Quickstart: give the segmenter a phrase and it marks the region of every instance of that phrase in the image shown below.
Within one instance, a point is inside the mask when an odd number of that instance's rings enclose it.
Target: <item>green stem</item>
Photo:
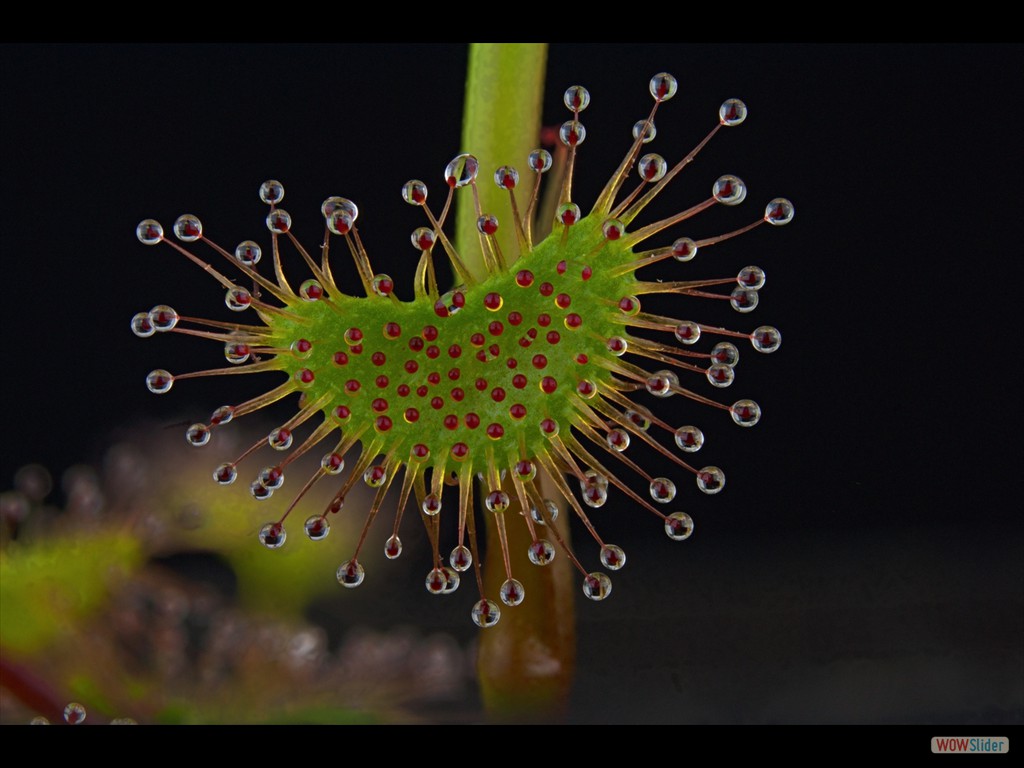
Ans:
[[[478,668],[482,697],[489,716],[495,719],[552,721],[565,712],[575,665],[575,628],[573,575],[568,558],[561,557],[542,569],[529,563],[526,554],[531,539],[517,503],[504,513],[513,575],[523,583],[527,600],[515,608],[503,608],[501,622],[481,633]],[[480,160],[478,187],[482,212],[499,216],[499,244],[507,262],[512,263],[519,253],[507,190],[499,189],[491,177],[495,169],[506,164],[522,168],[529,153],[539,145],[546,46],[539,44],[474,44],[470,50],[462,146]],[[477,213],[466,194],[457,212],[456,247],[469,270],[479,280],[487,278],[476,225]],[[500,548],[497,520],[491,513],[483,512],[487,526],[487,555],[483,563],[485,593],[493,600],[506,576]],[[533,174],[523,173],[517,200],[522,209],[526,207]],[[568,541],[567,514],[561,514],[558,524],[563,540]],[[544,495],[558,496],[549,488]],[[512,487],[505,489],[515,499]]]
[[[497,168],[507,164],[523,169],[528,153],[539,146],[542,100],[547,48],[546,44],[474,44],[470,47],[462,137],[463,151],[472,153],[480,161],[480,174],[477,181],[482,211],[499,216],[500,227],[497,235],[500,246],[508,261],[517,251],[507,192],[497,187],[492,175]],[[470,271],[480,280],[487,278],[476,226],[477,216],[473,205],[464,200],[457,210],[456,229],[456,248]],[[526,199],[520,193],[521,204],[525,209]],[[529,174],[522,175],[532,182]]]

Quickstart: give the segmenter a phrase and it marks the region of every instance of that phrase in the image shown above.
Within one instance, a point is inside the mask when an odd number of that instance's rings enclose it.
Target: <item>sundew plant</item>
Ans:
[[[791,222],[795,209],[784,197],[767,200],[729,231],[702,238],[690,233],[691,220],[712,206],[739,206],[748,196],[743,180],[727,173],[674,215],[640,225],[637,218],[720,132],[743,124],[748,107],[729,97],[708,114],[710,131],[690,152],[667,158],[648,149],[678,87],[676,77],[663,71],[650,78],[651,110],[631,127],[633,138],[595,201],[577,200],[572,189],[590,93],[576,84],[563,93],[568,119],[557,129],[557,144],[486,168],[471,150],[454,156],[436,181],[409,179],[395,194],[424,214],[410,238],[419,255],[412,273],[414,300],[401,302],[394,291],[397,278],[377,271],[359,233],[386,214],[360,210],[357,200],[332,195],[322,202],[323,231],[296,234],[281,180],[267,180],[259,189],[269,234],[227,248],[196,215],[184,214],[167,227],[149,218],[136,228],[141,243],[178,252],[223,287],[226,306],[240,315],[238,323],[187,316],[162,303],[132,317],[131,328],[140,338],[174,332],[221,344],[228,365],[208,371],[150,371],[145,384],[158,395],[197,377],[266,374],[272,386],[254,399],[221,405],[185,430],[188,443],[216,451],[216,434],[238,419],[286,398],[296,398],[295,413],[241,453],[210,461],[213,483],[244,483],[250,488],[259,545],[277,551],[298,533],[322,541],[339,515],[360,515],[363,532],[334,575],[343,588],[357,588],[368,576],[360,557],[372,525],[390,528],[384,552],[392,560],[403,554],[400,525],[408,510],[420,517],[432,548],[424,585],[431,594],[451,595],[467,577],[477,593],[467,611],[478,626],[489,628],[530,598],[509,545],[511,528],[527,531],[529,567],[542,568],[563,557],[578,571],[583,595],[598,602],[612,594],[612,574],[627,563],[624,549],[606,540],[587,514],[616,495],[677,542],[690,538],[695,523],[686,510],[686,493],[720,494],[727,482],[722,468],[700,460],[705,431],[757,425],[762,408],[750,397],[730,397],[741,352],[772,353],[781,347],[780,330],[748,321],[766,281],[763,268],[742,264],[715,279],[685,280],[684,265],[720,243],[764,225],[775,227]],[[644,444],[677,466],[673,476],[654,476],[630,455],[635,444]],[[701,302],[728,302],[737,313],[736,328],[701,323]],[[457,242],[450,230],[455,201],[471,212],[477,243]],[[355,260],[360,285],[339,285],[331,268],[340,251]],[[591,541],[573,546],[553,523],[561,513],[576,518]],[[336,490],[325,508],[305,509],[304,497],[318,483],[333,483]],[[678,314],[668,316],[645,310],[646,297],[665,293],[677,298]],[[314,475],[292,478],[292,462],[312,450],[323,457]],[[505,576],[495,590],[486,585],[482,557],[500,558]],[[359,482],[374,490],[369,509],[351,509],[345,501]],[[290,248],[302,258],[306,274],[285,274],[281,253]],[[480,529],[485,522],[496,531],[499,551],[482,551]],[[494,186],[507,200],[500,208],[484,207],[483,186]],[[648,409],[634,395],[639,392],[674,402],[671,408]],[[440,285],[434,263],[447,258],[456,284]],[[442,540],[442,515],[455,518],[455,540]],[[555,189],[555,204],[544,208],[541,193],[546,181]]]

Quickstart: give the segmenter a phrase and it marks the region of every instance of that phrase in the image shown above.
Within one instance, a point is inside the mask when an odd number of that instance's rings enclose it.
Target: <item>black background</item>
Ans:
[[[761,305],[751,317],[697,304],[691,315],[746,330],[764,322],[781,328],[785,341],[779,354],[761,357],[742,344],[736,384],[719,399],[753,396],[766,412],[755,430],[739,430],[721,413],[694,412],[708,439],[706,459],[725,468],[729,487],[716,499],[680,489],[699,527],[691,542],[669,543],[654,520],[616,494],[594,522],[631,556],[610,602],[581,605],[580,674],[571,717],[586,722],[1019,722],[1024,714],[1024,584],[1019,500],[1021,458],[1019,264],[1022,257],[1020,103],[1021,47],[972,45],[637,45],[552,45],[544,121],[561,123],[563,87],[580,82],[592,92],[574,195],[586,208],[627,147],[630,126],[649,110],[648,77],[665,69],[680,78],[679,94],[660,112],[654,150],[678,159],[711,129],[723,98],[742,97],[752,110],[745,125],[720,135],[660,201],[666,215],[701,200],[720,173],[737,173],[751,188],[748,204],[700,217],[698,237],[746,224],[775,195],[792,198],[797,219],[779,231],[764,229],[701,254],[691,268],[667,263],[661,277],[723,276],[753,262],[769,274]],[[416,176],[439,188],[443,165],[459,150],[465,45],[194,45],[10,45],[0,48],[2,169],[2,483],[27,462],[40,462],[58,474],[74,462],[98,462],[114,434],[144,419],[165,423],[204,418],[215,405],[264,389],[266,382],[183,382],[164,398],[147,393],[142,378],[155,366],[181,371],[223,364],[217,345],[176,337],[139,340],[127,328],[133,313],[165,301],[184,314],[224,317],[221,288],[167,248],[145,248],[135,239],[135,223],[151,215],[168,227],[181,212],[197,213],[210,237],[228,248],[246,237],[266,242],[258,184],[268,177],[281,179],[300,240],[315,246],[322,230],[319,202],[331,193],[351,197],[360,205],[360,229],[376,267],[395,276],[405,298],[415,256],[407,237],[422,217],[398,198],[401,183]],[[382,627],[403,620],[398,611],[375,615]],[[668,401],[673,417],[689,405]]]

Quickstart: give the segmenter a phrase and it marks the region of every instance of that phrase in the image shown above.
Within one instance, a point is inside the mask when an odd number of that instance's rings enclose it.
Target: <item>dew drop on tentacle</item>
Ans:
[[[709,382],[714,386],[718,388],[724,388],[730,386],[733,382],[735,378],[735,372],[732,366],[717,363],[710,366],[706,372],[706,376]]]
[[[140,242],[146,245],[155,245],[161,242],[164,236],[164,231],[162,225],[157,221],[153,219],[145,219],[138,224],[136,230],[136,235]]]
[[[281,182],[272,179],[263,182],[259,189],[259,196],[261,200],[269,205],[275,205],[280,203],[284,197],[284,188]]]
[[[537,539],[529,545],[527,554],[530,561],[535,565],[544,566],[550,563],[555,557],[556,551],[551,542],[545,539]]]
[[[635,123],[632,129],[632,135],[635,140],[643,136],[642,141],[643,145],[649,143],[656,137],[657,130],[653,121],[641,120]]]
[[[64,707],[63,714],[65,722],[71,725],[76,725],[85,721],[87,715],[85,707],[79,703],[75,702],[71,702]]]
[[[693,531],[694,524],[692,518],[687,514],[683,512],[676,512],[667,516],[665,520],[664,527],[666,534],[670,538],[674,540],[679,541],[689,538]]]
[[[610,578],[605,574],[598,572],[589,573],[584,579],[583,584],[583,592],[586,597],[594,601],[602,601],[610,595],[612,588],[612,584]]]
[[[719,364],[731,366],[737,365],[739,361],[739,352],[735,345],[729,342],[720,342],[712,348],[710,355],[713,362]]]
[[[687,425],[677,428],[674,433],[675,442],[682,451],[689,453],[694,453],[700,450],[704,443],[704,436],[701,430],[694,426]]]
[[[393,560],[398,558],[401,555],[403,547],[400,537],[396,534],[392,534],[386,541],[384,550],[387,559]]]
[[[669,100],[676,94],[678,86],[677,80],[673,75],[663,72],[652,77],[649,85],[649,89],[652,96],[657,102],[661,102]]]
[[[292,223],[292,218],[290,214],[283,209],[275,208],[270,212],[266,218],[266,223],[267,227],[272,233],[279,234],[285,234],[291,229]]]
[[[746,185],[742,180],[733,175],[728,174],[720,177],[713,185],[712,194],[716,201],[727,206],[733,206],[738,205],[745,200],[747,193]]]
[[[341,585],[347,588],[353,588],[357,587],[363,583],[365,576],[365,572],[364,568],[355,558],[339,566],[336,574],[336,578]]]
[[[708,466],[699,470],[696,476],[697,487],[703,492],[707,494],[712,495],[719,493],[724,487],[725,483],[725,476],[720,468],[713,466]]]
[[[538,173],[544,173],[551,169],[553,159],[549,151],[542,149],[538,149],[530,152],[528,156],[528,164],[531,169]]]
[[[676,486],[669,478],[660,477],[652,480],[649,487],[651,498],[658,503],[669,503],[675,498],[676,492]]]
[[[260,530],[258,536],[260,543],[265,547],[272,550],[281,548],[286,541],[287,535],[283,525],[280,522],[266,523]]]
[[[563,102],[567,109],[574,112],[581,112],[586,109],[590,102],[590,95],[588,90],[582,86],[576,85],[568,88],[563,95]]]
[[[601,549],[600,554],[600,559],[604,567],[612,571],[619,570],[626,564],[626,556],[623,550],[616,545],[605,544]]]
[[[525,590],[521,582],[515,579],[507,579],[501,586],[499,592],[500,599],[505,605],[512,606],[517,606],[521,604],[525,597]]]
[[[235,464],[227,462],[217,467],[213,473],[213,478],[218,484],[225,485],[231,485],[237,478],[238,473]]]
[[[477,158],[470,154],[460,154],[451,160],[444,169],[444,178],[450,187],[461,188],[475,181],[479,170],[479,164]]]
[[[471,550],[464,545],[459,545],[454,548],[450,554],[449,561],[452,568],[459,572],[466,572],[472,565],[473,560]]]
[[[178,314],[174,309],[167,305],[157,305],[152,308],[148,314],[150,323],[156,332],[166,332],[174,329],[177,325],[180,318]]]
[[[133,333],[140,338],[147,338],[156,334],[156,329],[151,320],[148,312],[140,312],[133,316],[130,326]]]
[[[251,240],[242,241],[235,249],[234,254],[235,259],[241,264],[249,267],[253,267],[260,262],[262,254],[261,247],[255,242]]]
[[[661,155],[653,153],[649,153],[641,157],[637,165],[637,170],[642,180],[646,182],[653,183],[661,180],[665,175],[668,169],[667,163]]]
[[[146,378],[146,383],[149,390],[156,394],[165,394],[172,388],[174,380],[173,376],[167,371],[163,369],[155,369],[148,374]]]
[[[308,518],[304,524],[304,530],[307,537],[312,541],[320,541],[327,537],[330,531],[330,524],[324,515],[315,515]]]
[[[770,224],[776,226],[781,226],[789,223],[794,218],[794,208],[791,202],[785,198],[774,198],[766,207],[764,217],[765,221]]]
[[[719,119],[722,126],[731,127],[739,125],[746,119],[748,110],[744,102],[738,99],[730,98],[723,102],[719,110]]]
[[[759,290],[765,285],[766,277],[764,270],[757,266],[746,266],[737,275],[737,282],[740,287],[752,290]]]
[[[673,332],[677,340],[681,343],[687,345],[693,345],[700,339],[701,333],[700,326],[696,323],[689,321],[683,321],[676,325]]]
[[[183,242],[193,242],[199,240],[202,236],[202,224],[198,217],[190,214],[179,216],[172,227],[176,238]]]
[[[488,628],[497,624],[500,619],[500,610],[497,604],[490,600],[482,599],[474,605],[471,614],[472,620],[479,628]]]
[[[733,421],[738,425],[745,427],[750,427],[757,424],[761,415],[761,410],[757,403],[752,400],[746,399],[738,401],[731,406],[730,411]]]
[[[194,423],[186,431],[186,441],[191,445],[195,447],[201,447],[207,444],[211,437],[211,430],[207,425],[200,423]]]
[[[755,350],[766,354],[774,352],[781,346],[781,333],[775,328],[771,326],[759,326],[751,335],[751,343]]]
[[[445,590],[448,581],[448,577],[444,568],[436,567],[427,574],[425,581],[425,588],[430,594],[439,595],[443,594]]]

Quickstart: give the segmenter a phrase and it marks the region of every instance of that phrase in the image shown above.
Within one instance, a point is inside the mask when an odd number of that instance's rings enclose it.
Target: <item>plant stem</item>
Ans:
[[[526,600],[515,608],[503,607],[501,622],[481,633],[478,669],[482,698],[492,719],[549,721],[565,712],[575,664],[575,627],[573,576],[568,558],[559,557],[546,567],[533,566],[525,555],[531,541],[527,527],[520,521],[521,510],[516,502],[504,514],[513,573],[524,585]],[[494,184],[490,174],[503,164],[522,167],[528,154],[539,145],[546,46],[542,44],[474,44],[470,50],[462,145],[479,159],[481,171],[477,184],[483,213],[500,213],[499,245],[509,264],[519,255],[507,192]],[[477,213],[472,205],[461,205],[457,212],[456,247],[470,271],[479,279],[487,277],[476,228]],[[485,592],[493,600],[506,576],[500,552],[497,520],[486,511],[487,555],[484,564]],[[562,537],[568,542],[567,515],[561,514],[558,524]],[[519,204],[525,207],[527,201],[520,195]],[[512,488],[505,488],[514,500]],[[544,494],[557,497],[556,491]]]

